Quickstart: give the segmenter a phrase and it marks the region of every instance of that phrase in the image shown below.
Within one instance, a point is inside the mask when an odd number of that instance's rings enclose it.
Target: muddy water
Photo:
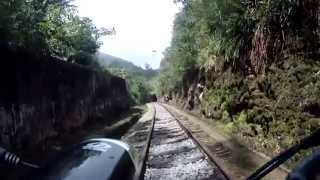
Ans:
[[[155,104],[156,114],[156,118],[147,161],[144,179],[148,180],[159,179],[169,180],[184,179],[217,179],[221,180],[226,179],[219,170],[219,169],[212,164],[187,134],[183,130],[172,116],[162,106]]]

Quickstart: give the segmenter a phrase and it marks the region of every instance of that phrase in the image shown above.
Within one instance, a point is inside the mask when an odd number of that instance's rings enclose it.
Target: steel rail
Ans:
[[[208,161],[214,165],[214,166],[218,168],[224,177],[229,180],[230,179],[223,168],[219,165],[215,159],[214,155],[210,152],[208,148],[199,141],[191,132],[179,119],[174,113],[165,106],[163,104],[157,103],[161,106],[177,121],[179,125],[183,130],[190,138],[200,149],[205,156],[211,161]]]

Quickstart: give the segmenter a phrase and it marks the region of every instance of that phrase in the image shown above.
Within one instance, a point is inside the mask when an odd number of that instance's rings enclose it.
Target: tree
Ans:
[[[2,45],[26,48],[30,49],[39,53],[55,56],[65,59],[71,58],[70,62],[81,62],[85,64],[83,60],[88,58],[95,53],[100,46],[99,38],[102,36],[115,33],[114,29],[110,30],[103,28],[100,29],[95,26],[89,18],[78,17],[76,8],[70,4],[71,0],[13,0],[9,1],[0,1],[0,37]],[[80,58],[79,60],[74,60],[75,57]]]
[[[267,67],[272,63],[284,56],[285,52],[293,52],[311,56],[315,59],[319,56],[319,18],[318,18],[320,3],[318,0],[310,0],[306,1],[300,0],[247,0],[243,1],[235,0],[203,0],[199,1],[185,0],[176,0],[177,3],[181,3],[183,7],[181,11],[175,18],[173,34],[171,45],[165,53],[165,56],[161,64],[161,72],[164,76],[160,76],[161,88],[168,90],[181,86],[182,77],[190,70],[203,68],[207,71],[211,71],[213,66],[216,71],[221,71],[225,68],[229,68],[242,74],[248,74],[252,73],[259,74],[265,72]]]
[[[28,0],[30,1],[22,0],[14,0],[10,1],[2,1],[0,4],[0,24],[1,22],[0,32],[1,42],[11,46],[30,47],[43,52],[47,49],[46,44],[46,36],[41,30],[39,26],[41,22],[43,22],[47,15],[51,6],[58,6],[62,8],[66,8],[70,6],[69,4],[70,0]]]
[[[113,67],[108,67],[107,70],[112,74],[123,78],[126,80],[128,88],[131,98],[133,104],[142,104],[146,103],[151,95],[152,88],[151,85],[149,77],[143,73],[142,73],[131,71],[129,69]]]

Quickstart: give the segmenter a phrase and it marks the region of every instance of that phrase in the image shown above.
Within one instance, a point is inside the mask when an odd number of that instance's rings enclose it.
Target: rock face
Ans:
[[[258,151],[263,152],[272,157],[296,143],[304,137],[317,130],[320,124],[320,62],[298,56],[288,55],[287,59],[279,59],[278,64],[271,64],[266,70],[264,74],[245,74],[238,72],[234,72],[230,68],[219,72],[210,69],[203,73],[200,69],[198,75],[190,74],[185,74],[184,86],[172,92],[168,92],[173,98],[168,102],[181,106],[186,109],[191,110],[215,121],[220,121],[224,129],[230,133],[241,142],[245,142],[249,147]],[[296,160],[291,160],[287,165],[292,166]],[[188,90],[187,96],[183,96],[186,88]],[[303,158],[305,154],[300,154],[299,157]]]
[[[0,90],[0,145],[4,146],[10,149],[25,149],[30,148],[51,137],[57,136],[61,132],[69,132],[88,123],[96,121],[111,121],[113,116],[129,108],[129,98],[125,81],[120,78],[91,70],[78,65],[71,64],[49,57],[34,56],[27,52],[16,52],[6,49],[0,49],[1,54],[0,69],[0,81],[2,84]]]

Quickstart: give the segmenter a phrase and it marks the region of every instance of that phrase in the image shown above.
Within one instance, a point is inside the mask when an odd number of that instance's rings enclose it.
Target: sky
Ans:
[[[179,7],[173,3],[173,0],[75,0],[74,4],[78,7],[79,15],[85,17],[89,17],[97,27],[115,28],[116,34],[101,38],[103,45],[99,51],[128,60],[139,66],[143,67],[147,63],[151,65],[151,67],[155,69],[159,67],[165,49],[170,45],[175,14],[179,11]]]

